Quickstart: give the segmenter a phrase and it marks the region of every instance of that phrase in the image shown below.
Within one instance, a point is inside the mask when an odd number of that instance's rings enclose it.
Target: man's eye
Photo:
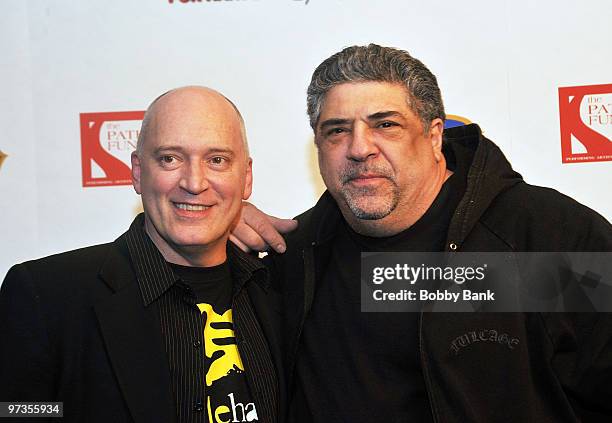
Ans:
[[[345,129],[343,128],[331,128],[327,133],[327,135],[337,135],[345,132]]]
[[[224,165],[227,161],[226,157],[216,156],[210,159],[210,162],[215,165]]]
[[[164,155],[160,157],[160,162],[162,162],[164,164],[171,164],[175,162],[175,158],[172,156],[168,155]]]
[[[378,124],[379,129],[380,128],[389,128],[395,126],[399,125],[398,124],[394,122],[389,121],[385,121]]]

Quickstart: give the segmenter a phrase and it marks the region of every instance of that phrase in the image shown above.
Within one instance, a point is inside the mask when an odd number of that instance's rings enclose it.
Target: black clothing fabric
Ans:
[[[609,421],[612,415],[612,342],[612,316],[606,313],[421,313],[418,325],[419,355],[434,422],[508,422],[527,421],[548,422]],[[514,171],[497,146],[483,136],[476,124],[445,130],[445,155],[448,161],[467,169],[465,193],[454,211],[446,237],[444,251],[481,251],[504,252],[512,260],[514,252],[547,251],[612,251],[612,225],[595,212],[554,190],[529,185]],[[314,207],[298,217],[300,227],[289,235],[287,252],[281,255],[273,254],[266,260],[274,275],[273,282],[276,290],[282,293],[284,304],[285,361],[289,389],[295,386],[295,366],[305,322],[312,310],[316,290],[324,279],[335,236],[343,218],[330,193],[325,193]],[[463,348],[454,348],[461,339]],[[370,406],[376,410],[377,404],[370,402]]]
[[[465,175],[454,173],[443,185],[433,204],[419,220],[409,228],[391,237],[377,238],[359,235],[343,220],[332,242],[331,256],[315,293],[311,311],[305,322],[296,360],[294,392],[290,420],[294,422],[369,422],[374,421],[397,422],[415,421],[426,422],[432,419],[418,354],[418,313],[361,313],[360,266],[361,252],[394,251],[439,251],[443,249],[450,220],[463,192]]]
[[[0,400],[5,401],[62,401],[64,405],[64,422],[177,422],[178,414],[167,350],[168,344],[162,330],[163,326],[177,324],[182,327],[194,321],[193,327],[202,333],[199,313],[183,306],[183,290],[176,285],[177,279],[161,255],[142,230],[142,217],[138,217],[128,231],[114,242],[85,248],[19,264],[9,270],[0,291]],[[276,421],[284,403],[273,375],[267,374],[266,354],[272,354],[276,376],[283,377],[279,360],[278,315],[270,309],[268,297],[269,286],[256,260],[231,246],[228,251],[233,280],[241,285],[240,293],[234,299],[234,317],[241,356],[246,367],[252,370],[249,383],[254,396],[261,398],[260,421]],[[258,330],[248,322],[257,322],[268,344],[266,352],[250,341],[258,337]],[[191,333],[188,329],[182,343],[176,343],[177,347],[195,350]],[[178,310],[170,312],[173,302]],[[133,260],[132,254],[141,259]]]
[[[214,304],[216,312],[223,312],[231,307],[233,284],[229,265],[227,261],[219,265],[208,267],[195,267],[178,265],[170,262],[169,264],[173,272],[185,286],[188,293],[193,296],[196,304],[201,303]]]
[[[145,301],[150,300],[152,305],[159,310],[162,334],[170,368],[171,381],[180,422],[204,423],[208,421],[209,406],[207,401],[206,384],[207,365],[205,350],[206,340],[204,336],[202,312],[197,308],[195,295],[181,284],[169,265],[144,231],[144,215],[140,214],[135,220],[126,235],[132,261],[138,274],[146,268],[146,274],[139,275],[138,280]],[[264,284],[266,280],[265,268],[259,263],[228,242],[227,253],[233,288],[232,308],[235,312],[236,322],[234,328],[241,355],[250,366],[246,375],[249,383],[258,394],[256,399],[262,419],[275,417],[274,404],[278,389],[270,354],[266,342],[247,295],[242,288],[250,280]],[[245,339],[243,333],[248,333],[249,337]]]
[[[232,313],[232,279],[229,265],[227,261],[220,265],[208,267],[192,267],[170,264],[173,271],[185,285],[188,301],[201,311],[202,327],[204,335],[204,344],[200,345],[197,341],[193,345],[199,350],[203,349],[202,357],[204,364],[204,374],[206,378],[206,408],[209,420],[218,420],[258,421],[257,406],[250,392],[245,373],[250,369],[245,369],[237,349]],[[194,376],[202,378],[202,373]]]

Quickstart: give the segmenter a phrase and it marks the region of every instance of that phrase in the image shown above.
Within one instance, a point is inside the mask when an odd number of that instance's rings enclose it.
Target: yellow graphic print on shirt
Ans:
[[[206,386],[210,387],[213,382],[227,375],[230,371],[236,367],[244,372],[244,366],[242,362],[235,342],[227,345],[219,345],[214,341],[235,337],[234,333],[230,326],[233,322],[231,309],[227,310],[224,314],[220,315],[216,313],[211,305],[203,303],[197,305],[201,312],[207,315],[204,331],[205,347],[206,356],[210,359],[215,355],[219,355],[217,359],[213,361],[206,375]],[[223,328],[219,329],[217,323],[224,323],[228,325]],[[220,354],[216,351],[222,352]]]
[[[249,422],[259,422],[255,402],[243,401],[238,393],[223,390],[223,397],[219,397],[219,384],[224,384],[221,379],[234,377],[244,373],[244,367],[235,340],[235,335],[233,327],[232,309],[228,310],[221,315],[216,313],[211,305],[205,303],[197,304],[201,313],[206,315],[206,322],[204,328],[205,355],[211,362],[206,377],[206,385],[209,392],[216,390],[217,394],[212,397],[207,394],[207,405],[208,419],[210,423]]]

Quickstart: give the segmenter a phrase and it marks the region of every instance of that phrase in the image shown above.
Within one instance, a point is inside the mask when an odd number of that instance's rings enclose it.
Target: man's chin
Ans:
[[[207,236],[197,237],[191,236],[179,237],[175,237],[171,240],[173,245],[176,249],[183,250],[192,250],[205,249],[221,242],[219,237],[215,237],[211,235]]]
[[[382,196],[352,196],[344,196],[344,201],[354,216],[359,219],[364,220],[377,220],[382,219],[390,214],[395,207],[395,203],[391,201],[392,197],[384,195]]]
[[[364,204],[357,202],[351,201],[347,201],[347,204],[350,210],[355,217],[362,220],[377,220],[382,219],[389,215],[393,210],[393,204],[372,204],[368,203]]]
[[[390,211],[384,210],[366,210],[355,208],[351,208],[353,215],[357,218],[361,220],[379,220],[384,218],[390,214]]]

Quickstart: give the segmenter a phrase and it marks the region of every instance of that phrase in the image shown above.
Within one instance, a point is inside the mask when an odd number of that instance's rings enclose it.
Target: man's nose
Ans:
[[[374,157],[380,152],[371,133],[368,126],[356,124],[352,132],[349,147],[347,153],[347,159],[355,161],[365,161],[370,158]]]
[[[209,186],[207,175],[206,163],[198,161],[190,162],[190,163],[184,168],[179,185],[182,189],[192,194],[196,195],[206,190]]]

